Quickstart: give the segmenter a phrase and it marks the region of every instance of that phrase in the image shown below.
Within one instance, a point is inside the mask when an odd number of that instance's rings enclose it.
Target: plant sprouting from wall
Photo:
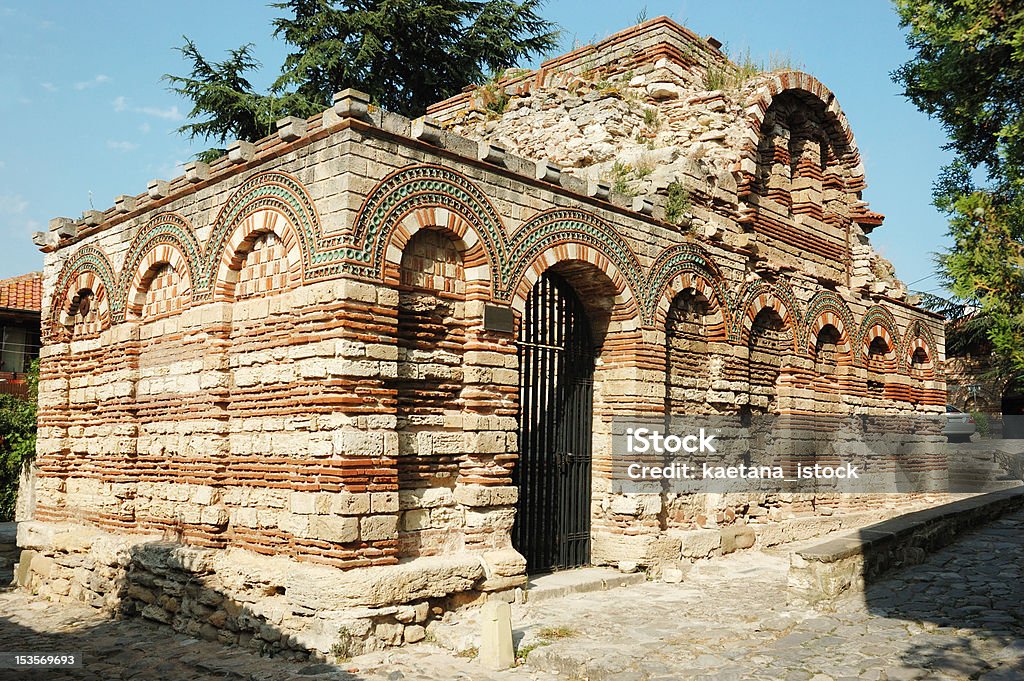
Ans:
[[[672,182],[667,189],[667,198],[665,204],[665,221],[674,225],[682,225],[688,219],[688,214],[692,207],[691,197],[685,187],[680,182]]]

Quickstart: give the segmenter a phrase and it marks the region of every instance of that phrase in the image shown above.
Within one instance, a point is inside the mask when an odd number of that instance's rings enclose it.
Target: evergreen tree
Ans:
[[[286,115],[308,117],[330,105],[333,93],[351,87],[367,92],[384,109],[410,116],[422,115],[429,104],[457,94],[467,85],[482,83],[489,75],[517,65],[521,60],[556,47],[558,34],[553,24],[539,17],[540,0],[288,0],[272,5],[288,14],[274,21],[275,35],[296,48],[281,67],[281,74],[268,94],[255,91],[247,75],[261,67],[253,57],[251,43],[230,51],[224,62],[207,61],[188,37],[180,52],[193,65],[190,76],[164,76],[174,91],[193,102],[189,117],[195,121],[181,127],[181,132],[222,144],[230,139],[256,140],[272,132],[274,122]],[[206,151],[206,158],[223,154],[223,149]]]
[[[905,95],[926,113],[940,120],[951,141],[947,146],[957,154],[954,162],[944,169],[935,186],[935,205],[948,214],[954,246],[939,256],[940,272],[951,291],[978,311],[986,321],[986,332],[999,361],[1013,371],[1024,370],[1024,149],[1024,6],[1013,0],[895,0],[902,26],[909,28],[907,43],[915,53],[912,59],[892,75],[905,89]]]

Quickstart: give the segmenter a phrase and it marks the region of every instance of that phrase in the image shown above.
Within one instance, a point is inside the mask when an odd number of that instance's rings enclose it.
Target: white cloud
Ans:
[[[151,125],[147,122],[143,122],[139,127],[140,132],[144,134],[148,134],[151,130]]]
[[[163,109],[151,106],[144,106],[142,107],[129,105],[128,99],[123,96],[118,96],[111,102],[115,112],[129,111],[147,116],[174,121],[184,120],[184,116],[176,105]]]
[[[24,198],[17,194],[11,195],[0,195],[0,214],[9,215],[19,215],[23,213],[27,210],[29,204]]]
[[[139,107],[132,110],[146,115],[174,121],[182,120],[184,117],[176,105],[166,109],[161,109],[157,107]]]
[[[111,80],[110,78],[104,74],[98,74],[89,80],[76,82],[73,87],[74,89],[79,91],[95,87]]]
[[[57,86],[50,82],[43,82],[39,84],[42,88],[48,92],[53,93],[57,92],[58,90]]]
[[[127,141],[121,141],[107,140],[107,146],[109,149],[121,152],[130,152],[136,150],[139,146],[138,144]]]
[[[0,160],[0,170],[3,170],[6,166],[6,162],[2,160]]]

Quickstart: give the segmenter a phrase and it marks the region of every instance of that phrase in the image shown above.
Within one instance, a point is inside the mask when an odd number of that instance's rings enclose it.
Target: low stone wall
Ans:
[[[427,624],[456,608],[495,597],[512,600],[515,589],[525,583],[525,560],[512,549],[421,558],[396,565],[347,570],[303,563],[281,556],[265,556],[239,549],[208,549],[164,541],[158,536],[118,536],[82,525],[23,522],[18,527],[18,543],[22,550],[15,574],[15,583],[54,600],[78,600],[118,616],[140,616],[172,626],[175,630],[210,640],[243,646],[268,654],[298,659],[348,656],[424,639]]]
[[[870,525],[793,553],[789,573],[790,598],[794,603],[809,604],[823,610],[832,610],[834,599],[845,592],[863,590],[866,584],[876,581],[889,570],[923,562],[929,553],[955,541],[960,534],[1024,505],[1024,486],[971,497],[932,508],[911,513]]]

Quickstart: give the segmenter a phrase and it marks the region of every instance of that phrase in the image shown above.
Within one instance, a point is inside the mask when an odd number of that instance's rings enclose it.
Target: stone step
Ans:
[[[528,604],[565,596],[570,594],[603,591],[622,586],[642,583],[647,580],[644,572],[623,573],[615,569],[594,567],[569,570],[531,577],[524,592],[524,599]]]

